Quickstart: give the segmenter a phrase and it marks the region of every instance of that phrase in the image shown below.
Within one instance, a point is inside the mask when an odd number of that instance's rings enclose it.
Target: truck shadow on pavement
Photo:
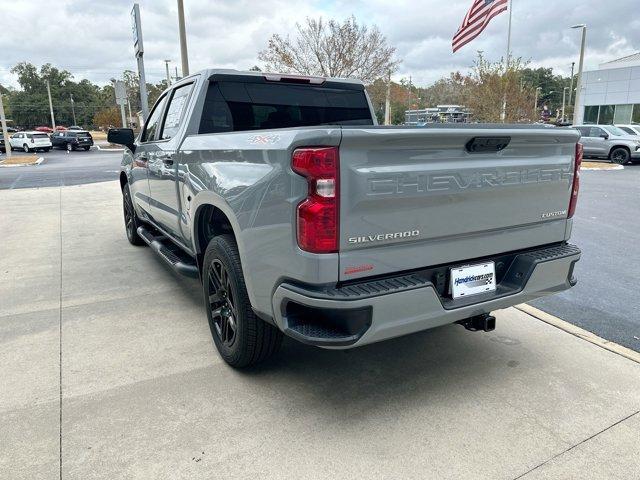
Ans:
[[[272,396],[274,390],[285,396],[301,401],[300,408],[313,408],[316,415],[342,418],[361,419],[401,405],[408,406],[415,402],[423,408],[431,404],[440,408],[445,400],[456,403],[470,401],[469,393],[513,382],[522,383],[522,371],[514,374],[522,364],[522,342],[509,336],[499,322],[496,331],[489,333],[469,332],[459,325],[449,325],[402,337],[349,350],[327,350],[302,344],[285,336],[281,348],[273,358],[249,369],[234,370],[222,361],[213,368],[211,382],[220,381],[220,373],[228,381],[239,382],[254,391],[262,391],[264,396]],[[178,276],[167,269],[167,274],[175,277],[181,291],[202,309],[201,321],[207,323],[199,282]],[[218,357],[211,339],[212,356]],[[539,367],[535,359],[528,369]],[[542,365],[543,359],[535,355]]]

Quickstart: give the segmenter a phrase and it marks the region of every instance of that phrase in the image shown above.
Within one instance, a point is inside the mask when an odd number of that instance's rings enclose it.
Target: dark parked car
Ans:
[[[4,137],[2,133],[0,133],[0,152],[5,153],[6,153],[6,149]]]
[[[51,135],[51,140],[54,147],[63,148],[69,151],[80,149],[89,150],[93,144],[93,139],[90,133],[86,131],[76,131],[69,130],[62,132],[57,132]]]

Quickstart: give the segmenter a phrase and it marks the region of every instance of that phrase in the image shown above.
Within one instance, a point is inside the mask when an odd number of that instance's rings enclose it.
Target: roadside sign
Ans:
[[[141,27],[140,22],[140,15],[139,4],[135,3],[131,12],[132,31],[134,43],[135,53],[136,57],[141,56],[144,52],[142,37]]]
[[[122,106],[126,105],[127,99],[125,84],[122,80],[116,80],[114,85],[116,100],[117,104]]]

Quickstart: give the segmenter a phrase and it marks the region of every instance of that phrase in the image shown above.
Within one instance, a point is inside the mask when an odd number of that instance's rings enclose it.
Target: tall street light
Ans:
[[[576,92],[574,107],[573,124],[576,125],[580,123],[581,112],[580,111],[580,104],[582,93],[582,76],[583,72],[584,58],[586,43],[586,36],[587,26],[584,24],[580,24],[570,27],[576,29],[582,29],[582,34],[580,55],[578,71],[577,75]]]
[[[572,105],[572,99],[574,87],[573,88],[574,80],[574,76],[575,62],[572,62],[571,67],[571,75],[568,103],[569,106]]]
[[[538,109],[538,96],[542,89],[541,87],[537,87],[535,90],[535,94],[534,111],[534,118],[536,118],[536,116],[539,120]]]
[[[569,87],[564,87],[563,90],[562,110],[562,122],[564,122],[566,117],[565,116],[565,108],[566,92],[571,88]]]
[[[181,54],[182,72],[182,76],[185,77],[189,75],[189,69],[187,48],[185,23],[184,14],[184,9],[183,0],[177,0],[178,13],[179,29],[179,33]]]
[[[167,86],[170,86],[171,84],[171,79],[169,71],[169,62],[172,60],[164,59],[166,70]]]

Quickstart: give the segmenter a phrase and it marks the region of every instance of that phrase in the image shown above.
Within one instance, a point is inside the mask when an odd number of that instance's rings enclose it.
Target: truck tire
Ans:
[[[232,367],[241,368],[256,364],[265,360],[277,351],[282,341],[282,333],[276,328],[256,316],[251,307],[246,288],[236,243],[233,235],[221,235],[213,238],[207,247],[204,258],[202,280],[206,312],[213,340],[222,358]]]
[[[630,152],[626,148],[618,147],[613,149],[610,153],[609,158],[612,162],[621,165],[623,165],[629,162],[630,158]]]
[[[123,209],[125,228],[128,240],[132,245],[139,246],[146,244],[142,238],[137,234],[137,229],[141,222],[137,216],[131,197],[129,185],[127,182],[122,189],[123,197]]]

